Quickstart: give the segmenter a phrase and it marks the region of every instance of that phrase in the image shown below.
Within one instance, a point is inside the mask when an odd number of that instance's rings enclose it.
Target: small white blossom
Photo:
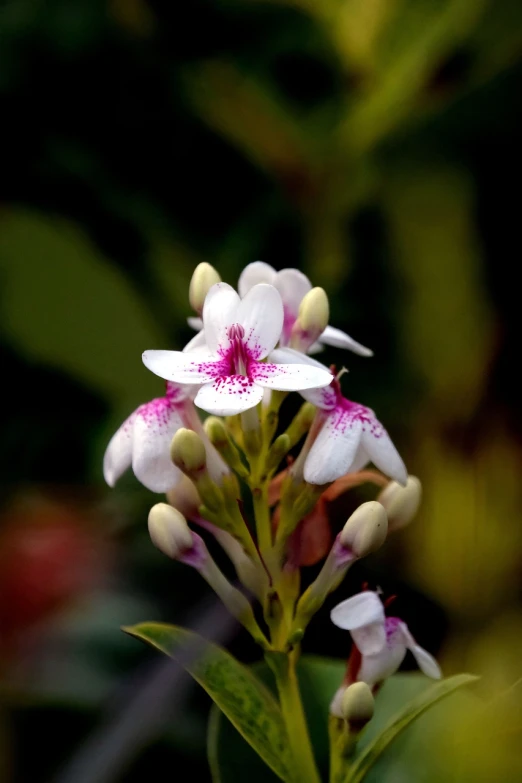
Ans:
[[[283,322],[283,307],[280,295],[273,286],[265,284],[255,285],[243,299],[226,283],[217,283],[209,291],[203,307],[203,332],[207,348],[199,348],[191,353],[171,351],[146,351],[143,355],[144,364],[154,373],[172,382],[201,386],[195,398],[196,406],[216,415],[233,415],[254,407],[262,400],[266,388],[284,391],[301,390],[325,386],[331,381],[331,374],[324,367],[307,363],[277,364],[265,361],[280,339]],[[202,340],[198,334],[194,340]]]
[[[386,617],[383,605],[377,593],[370,591],[364,591],[338,604],[331,612],[331,620],[336,626],[349,631],[361,658],[357,671],[353,673],[354,679],[374,686],[394,674],[398,669],[408,650],[413,654],[421,671],[431,678],[440,679],[442,675],[437,661],[424,649],[418,645],[404,622],[399,617]]]
[[[284,269],[278,272],[270,265],[261,261],[256,261],[246,266],[241,273],[238,283],[239,296],[244,297],[253,286],[263,282],[273,285],[280,293],[284,311],[284,319],[280,342],[282,348],[290,345],[292,330],[297,319],[301,302],[307,293],[312,289],[312,285],[308,277],[298,270],[292,268]],[[326,345],[350,350],[362,356],[372,356],[373,352],[340,330],[331,326],[327,326],[314,344],[310,347],[309,352],[314,353],[322,349]]]

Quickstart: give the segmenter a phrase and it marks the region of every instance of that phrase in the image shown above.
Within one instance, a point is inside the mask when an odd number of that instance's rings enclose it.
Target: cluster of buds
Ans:
[[[149,350],[143,354],[144,365],[167,382],[165,395],[137,407],[112,438],[105,454],[104,475],[111,487],[131,465],[137,478],[152,491],[165,494],[168,502],[155,505],[149,513],[149,533],[154,544],[169,557],[197,569],[233,615],[265,650],[289,652],[299,644],[311,619],[338,586],[353,563],[379,549],[388,535],[410,523],[422,499],[420,481],[409,474],[386,430],[371,409],[342,395],[341,375],[310,356],[328,345],[371,357],[372,352],[330,324],[327,294],[296,269],[278,271],[259,261],[244,268],[236,290],[222,281],[214,268],[204,262],[195,269],[188,296],[195,313],[188,323],[198,332],[183,351]],[[399,618],[386,617],[378,594],[369,590],[340,603],[331,613],[332,622],[350,632],[353,642],[346,678],[332,702],[331,714],[348,725],[350,736],[359,731],[373,714],[373,691],[396,670],[409,649],[423,671],[433,678],[441,675],[434,658],[416,644],[406,625]],[[328,504],[343,492],[369,481],[381,490],[376,499],[360,505],[333,539],[328,520]],[[201,534],[213,537],[228,555],[238,577],[233,584],[215,563]],[[297,392],[305,399],[286,431],[277,434],[280,407],[289,392]],[[315,580],[300,594],[299,567],[325,559]],[[243,509],[253,507],[253,525]],[[300,452],[293,457],[295,447],[303,440]],[[249,491],[252,503],[243,503]]]

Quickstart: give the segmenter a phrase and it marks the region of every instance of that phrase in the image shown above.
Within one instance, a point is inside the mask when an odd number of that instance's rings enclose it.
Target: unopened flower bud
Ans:
[[[174,464],[187,475],[191,476],[200,472],[206,467],[206,453],[204,444],[200,436],[192,430],[184,428],[180,428],[176,433],[173,438],[170,449],[171,458]]]
[[[322,333],[328,324],[329,316],[329,303],[325,290],[319,287],[315,287],[308,292],[302,300],[299,308],[298,319],[299,325],[302,330],[313,333],[318,336]]]
[[[208,263],[202,261],[195,269],[192,276],[189,288],[189,301],[192,307],[197,313],[201,314],[206,296],[211,287],[216,283],[221,282],[221,278],[217,271]]]
[[[342,716],[347,722],[352,732],[360,732],[364,727],[372,718],[374,714],[375,702],[371,689],[366,682],[356,682],[347,687],[341,698],[340,709]]]
[[[381,492],[376,500],[382,504],[387,513],[390,532],[398,530],[408,525],[415,516],[419,508],[422,497],[422,486],[420,480],[414,476],[408,476],[406,485],[402,486],[395,481],[391,481]]]
[[[364,557],[377,550],[383,543],[386,537],[388,529],[387,516],[383,506],[378,501],[369,501],[360,505],[347,521],[340,535],[340,544],[353,552],[355,556],[359,558]]]
[[[165,503],[158,503],[151,508],[148,518],[148,529],[153,544],[161,551],[172,559],[179,559],[186,551],[191,549],[193,545],[193,536],[183,515],[176,509]]]

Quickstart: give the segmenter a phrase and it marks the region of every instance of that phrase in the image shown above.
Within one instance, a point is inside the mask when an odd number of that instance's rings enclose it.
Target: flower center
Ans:
[[[246,376],[249,362],[249,354],[248,349],[244,342],[244,329],[241,325],[236,323],[229,327],[228,334],[230,345],[227,351],[231,374]]]

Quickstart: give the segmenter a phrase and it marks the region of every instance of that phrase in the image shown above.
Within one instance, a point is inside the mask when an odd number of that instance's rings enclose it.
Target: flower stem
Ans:
[[[256,529],[257,540],[260,551],[264,554],[268,552],[272,546],[272,536],[270,514],[268,502],[268,490],[267,483],[264,482],[252,488],[252,495]]]
[[[282,653],[267,653],[266,658],[275,676],[281,710],[283,715],[294,763],[292,780],[298,783],[320,783],[320,778],[313,753],[300,694],[295,665],[297,656],[295,651],[289,655]]]

